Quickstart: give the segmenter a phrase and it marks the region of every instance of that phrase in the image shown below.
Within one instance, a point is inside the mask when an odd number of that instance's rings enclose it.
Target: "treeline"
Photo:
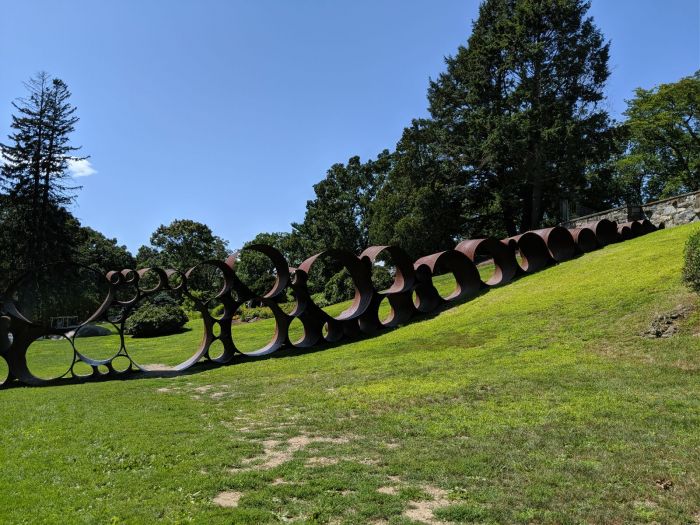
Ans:
[[[371,244],[397,244],[416,257],[452,247],[462,238],[492,236],[499,238],[557,223],[568,217],[628,203],[633,204],[700,188],[700,73],[649,90],[639,89],[629,102],[624,122],[614,122],[606,111],[605,85],[609,75],[609,45],[588,14],[589,3],[581,0],[484,0],[466,44],[445,60],[445,71],[429,83],[427,94],[429,117],[411,121],[393,150],[364,161],[356,156],[330,167],[324,179],[317,183],[302,222],[292,224],[289,232],[261,233],[248,243],[268,243],[280,249],[293,267],[322,249],[337,248],[358,253]],[[78,189],[68,174],[68,163],[80,159],[68,140],[77,120],[66,83],[42,73],[26,84],[28,96],[17,101],[7,144],[1,144],[3,163],[0,173],[0,291],[21,272],[53,261],[68,260],[102,269],[155,266],[185,269],[204,259],[223,259],[230,249],[207,225],[184,219],[159,227],[134,257],[118,242],[80,224],[67,209]],[[332,301],[345,297],[352,286],[342,268],[316,263],[311,289]],[[274,278],[268,259],[264,255],[243,251],[236,271],[255,291],[264,292]],[[389,272],[378,271],[377,280],[387,281]]]
[[[396,244],[416,257],[452,247],[462,238],[505,237],[530,229],[557,224],[568,217],[626,204],[634,204],[700,188],[700,119],[700,73],[650,90],[638,89],[628,104],[625,122],[613,122],[605,108],[605,84],[609,76],[609,44],[587,14],[589,3],[581,0],[485,0],[466,45],[446,59],[446,71],[430,82],[427,95],[430,118],[412,120],[394,149],[364,162],[357,156],[331,167],[323,180],[314,186],[315,198],[307,202],[304,222],[292,224],[290,233],[262,233],[250,242],[269,242],[283,251],[292,264],[298,264],[304,257],[327,248],[341,248],[357,253],[371,244]],[[263,256],[248,253],[242,257],[241,271],[266,265]],[[328,280],[338,268],[323,268],[324,276],[318,283]]]

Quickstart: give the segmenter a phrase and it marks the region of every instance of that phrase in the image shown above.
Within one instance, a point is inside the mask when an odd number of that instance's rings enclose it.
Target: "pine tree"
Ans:
[[[609,47],[587,13],[590,4],[582,0],[486,0],[482,5],[467,46],[460,48],[455,56],[446,59],[447,71],[431,84],[429,91],[430,110],[434,119],[446,132],[445,152],[469,178],[469,192],[478,196],[467,203],[466,216],[492,213],[494,205],[500,209],[504,228],[510,233],[540,226],[543,220],[553,222],[558,219],[561,199],[577,200],[587,189],[586,167],[608,157],[611,142],[609,117],[602,107],[604,84],[609,75],[608,64]]]
[[[70,135],[79,119],[75,114],[76,108],[69,103],[71,93],[65,83],[42,72],[24,84],[29,95],[12,103],[17,113],[12,116],[11,131],[8,144],[0,144],[3,161],[0,173],[0,188],[4,192],[3,235],[3,251],[11,253],[14,263],[10,270],[31,269],[50,260],[69,259],[75,232],[75,221],[65,208],[74,198],[74,193],[79,187],[72,184],[68,171],[69,161],[83,159],[87,157],[76,157],[75,152],[80,148],[70,145]]]

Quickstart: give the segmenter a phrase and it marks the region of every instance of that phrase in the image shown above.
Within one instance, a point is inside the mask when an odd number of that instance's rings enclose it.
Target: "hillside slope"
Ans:
[[[270,358],[181,376],[0,391],[0,459],[4,468],[0,484],[0,523],[79,522],[148,523],[155,521],[213,523],[410,523],[419,522],[576,523],[692,523],[700,518],[700,336],[700,315],[696,312],[679,321],[680,333],[661,340],[641,336],[655,316],[697,301],[680,283],[683,243],[695,225],[661,231],[605,248],[522,279],[437,315],[370,339],[305,353],[283,352]]]

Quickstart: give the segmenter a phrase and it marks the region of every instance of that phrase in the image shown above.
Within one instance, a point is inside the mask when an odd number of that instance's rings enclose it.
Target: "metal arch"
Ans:
[[[542,269],[551,262],[551,258],[545,242],[541,236],[533,232],[525,232],[525,233],[509,238],[503,240],[504,243],[512,249],[516,249],[520,254],[521,260],[519,265],[523,273],[533,273]]]
[[[514,251],[511,246],[507,246],[495,239],[490,237],[481,239],[465,240],[461,242],[456,246],[455,250],[461,252],[467,256],[473,263],[478,264],[480,258],[486,259],[491,258],[495,267],[494,273],[484,284],[491,287],[498,286],[506,284],[515,278],[518,272],[518,265],[515,256]]]
[[[578,228],[569,229],[576,246],[579,253],[587,253],[598,249],[600,245],[594,231],[590,228],[586,227],[582,227]]]
[[[107,290],[107,296],[78,329],[92,322],[107,320],[117,327],[121,344],[112,358],[92,359],[77,350],[74,339],[69,339],[73,352],[73,359],[67,371],[58,379],[46,380],[36,377],[27,366],[26,355],[31,344],[44,335],[66,336],[66,330],[47,327],[27,317],[12,298],[26,274],[11,285],[7,292],[0,294],[0,358],[6,360],[9,370],[7,379],[0,378],[0,388],[21,384],[42,385],[65,381],[103,380],[136,372],[143,374],[179,373],[203,361],[224,365],[267,355],[288,347],[303,348],[379,332],[406,322],[419,313],[428,313],[451,303],[472,298],[490,287],[505,285],[520,274],[537,272],[552,263],[565,261],[579,253],[586,253],[605,245],[652,232],[657,229],[648,219],[619,224],[605,219],[569,230],[559,227],[530,231],[501,241],[491,238],[464,240],[453,249],[425,256],[413,262],[402,248],[394,246],[371,246],[357,256],[347,251],[332,249],[311,256],[296,268],[289,267],[285,257],[274,247],[260,243],[245,248],[263,253],[270,259],[275,269],[275,283],[262,297],[258,297],[235,275],[237,253],[222,261],[204,261],[185,271],[158,268],[128,269],[106,272],[99,281]],[[136,363],[131,357],[125,342],[124,327],[126,321],[140,303],[161,292],[182,294],[190,299],[201,314],[204,331],[203,340],[188,359],[166,370]],[[314,302],[308,287],[309,274],[315,262],[322,258],[333,258],[348,270],[355,286],[355,294],[349,308],[336,317],[329,315]],[[268,344],[252,352],[243,352],[236,347],[232,329],[234,315],[243,303],[254,298],[272,311],[276,328]],[[223,277],[223,285],[204,298],[192,293],[190,280],[204,267],[214,268]],[[395,270],[392,284],[387,289],[377,290],[372,281],[372,267],[381,257],[389,258]],[[455,275],[455,290],[443,299],[433,284],[433,278],[444,270]],[[484,284],[475,265],[487,258],[494,259],[495,273]],[[285,313],[277,302],[289,289],[294,293],[296,303],[291,313]],[[304,325],[304,335],[300,341],[289,341],[289,326],[296,318]],[[392,308],[388,318],[379,320],[379,308],[385,298]],[[210,346],[218,340],[225,347],[221,356],[209,356]],[[75,373],[74,368],[79,362],[91,367],[93,373],[83,376]],[[223,304],[223,314],[216,318],[209,309],[215,300]],[[124,359],[128,366],[116,366],[116,359]],[[48,266],[38,270],[48,275]],[[520,254],[520,263],[516,259],[516,252]],[[147,284],[152,276],[154,284]]]

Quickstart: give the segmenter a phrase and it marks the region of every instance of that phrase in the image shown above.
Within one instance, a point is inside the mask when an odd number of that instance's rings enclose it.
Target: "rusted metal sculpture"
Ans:
[[[9,374],[0,378],[1,385],[41,385],[53,382],[36,376],[29,368],[26,356],[30,346],[47,337],[60,338],[72,347],[72,363],[58,379],[81,381],[121,377],[131,372],[146,374],[175,374],[202,362],[223,365],[267,355],[286,347],[305,348],[376,333],[405,323],[418,314],[432,312],[448,304],[470,299],[492,287],[505,285],[520,274],[532,273],[554,262],[561,262],[611,243],[647,233],[657,229],[647,220],[619,225],[603,220],[571,231],[558,227],[528,232],[500,241],[492,238],[464,240],[453,249],[422,257],[413,262],[401,248],[390,246],[371,246],[358,256],[342,250],[328,250],[309,257],[296,268],[290,268],[284,256],[274,247],[260,244],[245,247],[269,257],[274,270],[274,284],[261,296],[257,296],[236,274],[237,253],[222,261],[204,261],[184,272],[158,268],[112,271],[103,276],[94,270],[73,265],[55,265],[21,278],[0,296],[0,359],[6,361]],[[125,322],[139,305],[163,293],[177,294],[190,300],[201,314],[204,331],[203,339],[190,357],[173,366],[138,363],[129,352],[131,341],[124,336]],[[32,296],[22,291],[55,286],[58,294],[66,290],[62,279],[51,274],[50,268],[64,268],[90,278],[92,307],[78,307],[84,319],[72,330],[52,327],[46,320],[28,318],[19,297]],[[356,288],[350,307],[333,317],[315,303],[308,287],[309,276],[315,263],[323,258],[346,268]],[[267,344],[255,351],[245,352],[238,348],[232,331],[234,317],[242,305],[251,300],[270,308],[275,324],[273,336]],[[119,334],[119,343],[110,356],[96,357],[82,351],[76,339],[82,329],[96,322],[112,322]],[[372,268],[378,264],[387,264],[394,270],[392,283],[387,289],[377,290],[372,281]],[[201,275],[218,275],[220,284],[206,296],[192,288]],[[442,297],[433,284],[433,277],[450,272],[455,280],[454,290]],[[483,282],[476,266],[489,259],[494,263],[494,274]],[[295,319],[303,324],[303,335],[299,340],[290,341],[289,328]],[[296,302],[290,312],[283,311],[278,302],[290,290]],[[384,320],[379,317],[380,305],[385,299],[390,304],[390,313]]]
[[[641,221],[631,221],[622,224],[619,226],[629,228],[630,232],[632,238],[637,237],[645,233],[644,228]]]
[[[576,246],[573,238],[570,232],[566,229],[559,226],[537,230],[533,232],[541,237],[545,242],[550,255],[555,262],[562,262],[573,258],[576,252]]]
[[[618,242],[619,238],[617,224],[613,221],[607,219],[603,219],[596,222],[583,225],[582,228],[590,228],[595,234],[599,244],[602,246]]]
[[[541,236],[533,232],[526,232],[517,236],[506,239],[501,241],[512,250],[518,252],[520,256],[519,265],[523,273],[533,273],[540,270],[545,267],[552,261],[545,242]]]
[[[574,240],[579,253],[587,253],[596,249],[599,247],[599,243],[593,230],[587,227],[570,229],[569,230]]]
[[[618,230],[619,239],[623,241],[629,240],[634,237],[632,230],[628,224],[622,224],[617,226]]]
[[[467,256],[470,260],[476,264],[489,259],[493,261],[494,267],[494,272],[490,278],[483,283],[486,285],[492,287],[506,284],[516,277],[518,271],[518,267],[515,255],[514,250],[493,238],[484,238],[486,239],[466,240],[459,243],[455,249]]]

